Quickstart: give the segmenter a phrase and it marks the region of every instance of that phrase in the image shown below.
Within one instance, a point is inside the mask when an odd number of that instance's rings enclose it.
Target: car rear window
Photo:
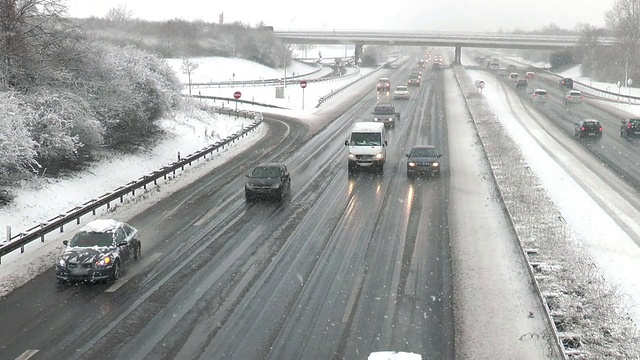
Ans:
[[[547,91],[543,90],[536,90],[534,93],[537,95],[547,95]]]
[[[585,121],[583,124],[584,127],[591,129],[596,128],[600,128],[601,126],[599,122],[595,121]]]
[[[630,123],[635,126],[638,125],[640,126],[640,119],[630,119],[629,122]]]

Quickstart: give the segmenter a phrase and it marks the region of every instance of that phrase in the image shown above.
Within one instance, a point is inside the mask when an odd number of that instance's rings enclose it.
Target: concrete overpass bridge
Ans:
[[[558,50],[572,48],[578,45],[580,36],[517,34],[460,32],[434,32],[400,31],[350,30],[283,30],[274,32],[284,43],[291,44],[355,44],[355,58],[357,62],[361,58],[363,46],[368,45],[428,46],[455,47],[455,63],[460,63],[461,47],[492,48],[525,49]],[[603,37],[598,40],[600,45],[609,46],[617,44],[618,40],[612,37]]]

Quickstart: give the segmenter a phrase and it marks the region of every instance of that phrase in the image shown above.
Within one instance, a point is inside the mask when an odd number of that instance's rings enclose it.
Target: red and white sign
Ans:
[[[241,92],[239,91],[235,91],[233,95],[235,99],[240,99],[241,95]]]
[[[306,80],[302,80],[300,83],[300,87],[304,89],[305,88],[307,87],[307,82]]]

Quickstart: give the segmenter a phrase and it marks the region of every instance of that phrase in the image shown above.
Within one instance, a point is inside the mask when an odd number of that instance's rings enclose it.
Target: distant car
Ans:
[[[439,61],[435,61],[432,65],[432,69],[435,70],[440,70],[442,67],[441,63]]]
[[[516,89],[519,90],[525,90],[525,92],[528,88],[528,80],[524,79],[518,79],[516,83]]]
[[[396,122],[400,121],[400,113],[396,111],[395,106],[390,103],[378,103],[375,107],[372,113],[374,116],[373,122],[382,122],[385,126],[395,127]]]
[[[622,137],[640,136],[640,119],[638,118],[632,118],[630,119],[626,119],[621,121],[621,129],[620,133]]]
[[[507,70],[510,72],[515,72],[516,70],[516,66],[512,64],[510,64],[509,66],[508,64]]]
[[[389,78],[380,78],[378,83],[376,87],[377,91],[390,91],[391,89],[391,84]]]
[[[438,152],[434,146],[428,145],[415,145],[407,155],[407,177],[412,178],[418,175],[424,174],[422,175],[439,176],[440,174],[440,167],[441,169],[439,158],[443,155]]]
[[[517,73],[510,73],[508,79],[510,80],[508,81],[517,82],[519,79],[519,74]]]
[[[393,98],[396,99],[409,99],[410,97],[409,91],[407,87],[408,86],[398,85],[400,86],[396,86],[396,87],[393,94]]]
[[[420,70],[415,70],[411,72],[409,76],[409,80],[407,81],[407,85],[410,86],[420,86],[421,79],[422,75],[422,71]]]
[[[525,79],[530,80],[536,79],[535,78],[536,76],[534,72],[529,71],[525,73]]]
[[[583,99],[583,96],[581,92],[577,90],[571,90],[564,94],[563,104],[566,105],[564,106],[571,104],[578,104],[582,103]]]
[[[559,80],[559,87],[562,89],[573,89],[573,80],[570,78],[563,78]]]
[[[281,201],[290,194],[291,188],[291,177],[286,165],[279,163],[266,163],[258,166],[253,169],[250,174],[246,175],[245,190],[245,197],[248,202],[260,198],[269,199],[275,199]]]
[[[507,76],[508,72],[506,68],[499,68],[497,74],[500,76]]]
[[[586,119],[575,123],[574,137],[580,139],[584,138],[598,140],[602,138],[603,130],[602,126],[598,120]]]
[[[549,98],[547,91],[544,89],[535,89],[532,93],[531,99],[533,103],[546,103]]]
[[[500,64],[498,62],[492,61],[490,62],[489,62],[487,66],[490,70],[497,71],[500,69]]]
[[[137,229],[126,223],[110,219],[93,220],[83,227],[74,235],[70,241],[64,240],[63,244],[67,246],[56,261],[56,278],[61,285],[71,282],[87,282],[92,283],[101,281],[114,282],[119,278],[122,267],[132,259],[138,260],[141,256],[141,243]]]

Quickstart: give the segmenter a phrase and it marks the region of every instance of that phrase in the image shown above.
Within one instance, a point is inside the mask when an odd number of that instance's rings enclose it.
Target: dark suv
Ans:
[[[584,138],[598,140],[602,138],[603,130],[602,126],[599,121],[591,119],[586,119],[575,123],[574,137],[580,139]]]
[[[573,80],[570,78],[563,78],[559,80],[559,87],[562,89],[573,89]]]
[[[400,113],[396,111],[395,106],[390,103],[380,103],[375,106],[373,113],[374,117],[373,122],[381,122],[385,124],[385,126],[395,127],[395,123],[400,120]]]
[[[636,118],[631,118],[633,119],[629,119],[623,120],[621,122],[621,130],[620,132],[622,137],[636,136],[640,136],[640,119]]]
[[[255,167],[251,173],[246,175],[247,179],[245,185],[245,197],[247,201],[251,201],[257,198],[267,198],[283,200],[286,195],[290,194],[291,186],[291,181],[290,174],[287,168],[284,164],[276,163],[267,163]]]
[[[441,167],[438,159],[442,156],[436,149],[434,146],[428,145],[415,145],[407,155],[407,177],[412,178],[418,175],[423,174],[433,176],[439,176]]]
[[[528,80],[524,79],[518,79],[516,83],[516,89],[519,90],[525,90],[525,92],[528,88]]]

